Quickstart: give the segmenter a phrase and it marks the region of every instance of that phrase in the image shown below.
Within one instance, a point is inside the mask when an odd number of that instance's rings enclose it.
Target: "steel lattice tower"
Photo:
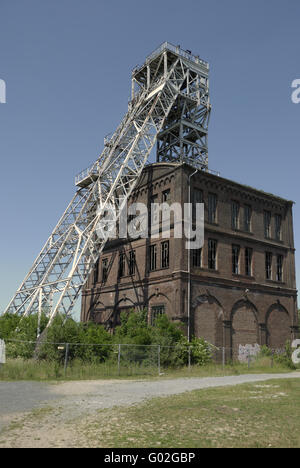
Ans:
[[[157,161],[185,162],[199,169],[207,169],[207,129],[210,111],[208,74],[209,68],[207,63],[190,53],[165,42],[147,58],[143,66],[133,71],[132,78],[132,97],[126,114],[112,137],[105,142],[104,150],[94,164],[76,177],[77,190],[69,205],[38,256],[26,277],[5,311],[26,316],[32,313],[39,313],[46,308],[49,312],[49,327],[57,313],[70,314],[79,295],[102,251],[109,237],[109,229],[101,239],[97,234],[97,227],[110,206],[114,206],[116,210],[116,221],[134,188],[156,142],[157,142]]]

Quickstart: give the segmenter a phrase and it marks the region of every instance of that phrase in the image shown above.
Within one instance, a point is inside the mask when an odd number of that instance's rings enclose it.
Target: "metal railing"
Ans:
[[[99,172],[95,169],[95,163],[93,164],[79,173],[75,178],[75,185],[77,185],[84,180],[93,175],[97,175],[98,173]]]
[[[200,57],[193,54],[189,51],[181,49],[182,48],[178,45],[179,46],[174,46],[174,45],[168,42],[164,42],[154,51],[149,55],[148,55],[146,59],[146,63],[147,63],[152,60],[157,56],[161,54],[163,51],[168,50],[176,54],[197,64],[201,65],[208,70],[209,68],[209,63],[201,59],[200,58]]]

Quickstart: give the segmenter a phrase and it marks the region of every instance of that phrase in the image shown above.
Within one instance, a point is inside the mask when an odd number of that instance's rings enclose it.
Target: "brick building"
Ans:
[[[266,344],[273,348],[282,348],[287,340],[295,339],[297,332],[297,295],[295,277],[292,202],[204,171],[197,171],[187,164],[157,163],[146,166],[129,202],[139,201],[149,205],[154,202],[187,203],[190,195],[192,202],[203,202],[205,207],[205,239],[203,248],[189,251],[185,247],[186,238],[175,239],[172,224],[170,238],[128,240],[124,239],[110,241],[83,291],[81,321],[92,320],[112,329],[118,324],[121,312],[139,308],[147,308],[150,323],[158,314],[166,313],[171,319],[182,323],[188,335],[202,337],[219,347],[232,348],[235,356],[240,344]]]

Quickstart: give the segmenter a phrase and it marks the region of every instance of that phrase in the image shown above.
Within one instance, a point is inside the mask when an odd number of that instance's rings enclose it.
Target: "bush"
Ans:
[[[272,357],[273,354],[273,356],[274,362],[284,366],[290,369],[295,370],[296,368],[295,364],[292,361],[292,350],[290,341],[287,341],[284,349],[283,352],[277,351],[271,349],[266,346],[262,346],[259,355],[259,357]]]
[[[160,362],[163,367],[179,367],[187,364],[189,357],[189,346],[191,347],[190,353],[191,363],[199,366],[208,363],[211,359],[211,347],[202,339],[193,338],[192,342],[189,344],[180,325],[169,320],[165,314],[158,317],[153,326],[149,324],[147,310],[141,310],[121,314],[121,325],[116,328],[114,335],[107,332],[103,326],[92,323],[79,323],[70,318],[57,315],[47,331],[44,342],[38,347],[37,359],[52,361],[62,365],[66,355],[66,343],[68,343],[68,361],[78,360],[93,363],[99,363],[117,360],[116,344],[123,345],[121,349],[122,364],[130,365],[134,362],[146,366],[158,366],[158,346],[160,346]],[[31,359],[35,353],[35,345],[38,320],[37,314],[22,318],[9,314],[0,317],[0,338],[7,340],[7,356],[13,358]],[[41,332],[45,329],[48,318],[42,313],[40,326]]]

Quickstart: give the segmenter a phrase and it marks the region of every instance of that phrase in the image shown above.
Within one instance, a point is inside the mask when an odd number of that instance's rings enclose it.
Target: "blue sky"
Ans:
[[[7,84],[7,104],[0,104],[0,150],[1,172],[0,195],[1,224],[0,261],[0,311],[4,309],[64,210],[74,192],[74,176],[94,161],[103,148],[103,137],[115,129],[126,111],[130,90],[131,70],[162,42],[167,41],[180,45],[210,62],[210,90],[213,109],[209,129],[209,166],[223,176],[295,201],[294,220],[296,248],[299,248],[300,217],[298,204],[300,192],[299,186],[300,106],[291,102],[291,82],[300,77],[300,4],[298,0],[209,0],[124,1],[76,0],[0,0],[0,76]],[[296,255],[298,275],[300,279],[300,257]]]

